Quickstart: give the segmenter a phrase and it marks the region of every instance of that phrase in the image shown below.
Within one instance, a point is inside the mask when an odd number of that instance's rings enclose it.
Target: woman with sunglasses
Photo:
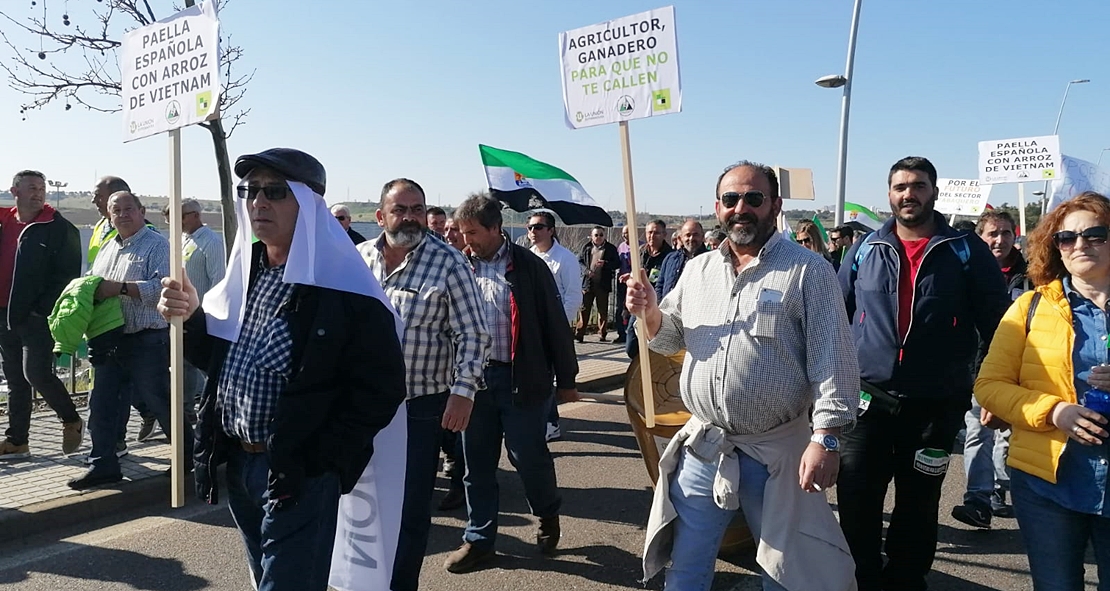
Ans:
[[[1098,590],[1110,590],[1110,504],[1107,497],[1108,449],[1107,408],[1095,387],[1110,389],[1106,369],[1091,369],[1107,363],[1107,304],[1110,300],[1110,246],[1107,242],[1110,219],[1110,199],[1093,192],[1086,192],[1062,204],[1041,221],[1029,238],[1029,276],[1037,287],[1018,298],[1001,321],[976,383],[975,395],[986,411],[1012,425],[1010,455],[1012,503],[1027,550],[1035,590],[1084,588],[1084,558],[1088,542],[1093,542],[1100,581]]]
[[[833,264],[833,259],[829,252],[825,243],[817,226],[813,221],[804,219],[798,222],[796,230],[796,241],[804,247],[820,255],[831,264]]]

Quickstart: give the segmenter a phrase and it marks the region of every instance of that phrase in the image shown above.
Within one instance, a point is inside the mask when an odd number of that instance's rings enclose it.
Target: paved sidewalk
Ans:
[[[171,448],[156,426],[158,438],[140,443],[134,440],[141,421],[133,411],[127,441],[129,454],[120,459],[125,480],[112,486],[78,492],[67,488],[66,482],[84,472],[86,459],[91,443],[87,434],[79,451],[67,457],[61,453],[61,424],[52,412],[36,412],[32,418],[30,441],[32,456],[27,459],[0,463],[0,531],[16,539],[62,524],[109,513],[117,509],[152,502],[169,502],[170,480],[162,475],[170,465]],[[588,336],[586,343],[576,344],[580,369],[578,379],[579,389],[584,392],[602,392],[619,387],[623,382],[628,360],[621,345],[596,342],[596,336]],[[87,408],[81,408],[80,413],[87,421]],[[189,483],[186,493],[191,495],[192,487]],[[0,417],[0,421],[6,424],[6,417]]]

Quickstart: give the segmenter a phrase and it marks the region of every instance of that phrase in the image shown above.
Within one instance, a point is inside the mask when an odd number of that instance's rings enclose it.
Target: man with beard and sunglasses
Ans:
[[[425,192],[415,181],[402,178],[385,183],[376,217],[383,235],[358,247],[365,261],[386,292],[404,323],[402,346],[406,363],[408,432],[404,503],[399,540],[391,587],[395,591],[417,590],[431,525],[430,505],[435,485],[442,430],[458,433],[467,428],[490,346],[490,337],[484,317],[481,297],[473,271],[462,253],[428,233]]]
[[[838,275],[858,352],[861,382],[857,427],[844,437],[838,495],[841,522],[857,565],[856,576],[860,591],[887,589],[918,591],[928,588],[925,580],[935,557],[941,487],[956,435],[970,406],[974,362],[979,347],[987,347],[1010,301],[999,266],[983,241],[953,229],[934,208],[938,193],[936,168],[924,157],[907,157],[893,164],[888,176],[888,196],[893,215],[882,227],[853,246],[845,256]],[[886,563],[883,567],[883,515],[885,494],[892,479],[897,491],[885,543]]]
[[[627,307],[644,322],[651,349],[667,356],[686,350],[680,381],[682,400],[693,416],[664,451],[648,527],[643,569],[647,581],[669,561],[665,590],[709,590],[717,554],[724,532],[740,508],[760,547],[756,558],[763,570],[763,590],[797,589],[839,591],[851,588],[855,566],[824,492],[837,482],[839,434],[854,423],[859,374],[831,266],[820,256],[781,236],[775,222],[783,206],[774,169],[745,160],[725,169],[717,183],[715,211],[728,236],[727,245],[689,260],[674,289],[659,303],[646,271],[628,281]]]

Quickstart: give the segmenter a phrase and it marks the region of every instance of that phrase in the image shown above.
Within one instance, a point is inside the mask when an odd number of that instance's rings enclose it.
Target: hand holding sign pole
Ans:
[[[170,274],[173,279],[180,282],[183,274],[181,198],[182,185],[180,128],[217,117],[217,107],[221,93],[218,44],[218,21],[214,1],[209,1],[200,6],[192,6],[156,23],[130,31],[124,37],[120,51],[120,65],[122,86],[124,142],[131,141],[168,131],[170,143],[170,183],[169,206],[170,228]],[[185,457],[184,424],[184,388],[183,319],[175,316],[170,329],[171,442],[173,447],[171,470],[171,507],[184,507],[186,464],[193,459]]]
[[[559,37],[565,120],[569,128],[576,129],[617,122],[619,126],[626,204],[626,221],[634,233],[638,231],[628,127],[629,120],[680,112],[682,102],[674,11],[673,6],[669,6],[561,33]],[[655,426],[654,399],[646,325],[641,316],[637,323],[645,424],[649,429]],[[630,242],[631,275],[638,278],[641,268],[640,254],[633,238]]]

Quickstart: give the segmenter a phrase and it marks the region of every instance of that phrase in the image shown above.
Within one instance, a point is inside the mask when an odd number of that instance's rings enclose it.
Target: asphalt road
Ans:
[[[528,513],[520,482],[506,460],[502,461],[501,485],[502,511],[498,559],[481,572],[451,576],[442,569],[443,558],[460,543],[463,510],[435,516],[421,587],[428,591],[479,589],[557,589],[561,590],[644,589],[639,580],[643,530],[651,498],[646,472],[615,391],[591,401],[562,406],[564,440],[553,444],[564,500],[562,552],[552,559],[541,558],[532,546],[536,520]],[[74,524],[70,531],[51,532],[21,546],[5,545],[0,531],[0,588],[11,591],[80,590],[114,591],[136,589],[156,591],[237,590],[250,589],[241,543],[224,506],[208,507],[195,502],[176,512],[164,507],[147,507],[98,523]],[[946,482],[938,558],[929,582],[934,591],[1031,590],[1023,547],[1014,520],[997,520],[992,531],[972,531],[948,517],[948,509],[961,498],[963,483],[958,456]],[[760,589],[750,556],[718,561],[714,590],[735,591]],[[1088,588],[1094,589],[1093,567],[1088,569]],[[661,589],[659,577],[647,585],[648,589]]]

